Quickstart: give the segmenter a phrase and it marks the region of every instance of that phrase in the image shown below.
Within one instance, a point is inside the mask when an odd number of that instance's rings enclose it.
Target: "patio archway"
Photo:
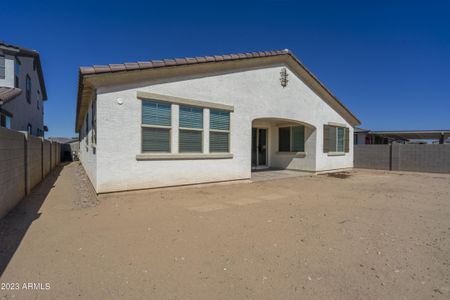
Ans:
[[[271,169],[285,169],[313,171],[315,167],[316,147],[316,129],[313,125],[303,121],[276,117],[263,117],[252,120],[251,155],[251,164],[252,170]]]

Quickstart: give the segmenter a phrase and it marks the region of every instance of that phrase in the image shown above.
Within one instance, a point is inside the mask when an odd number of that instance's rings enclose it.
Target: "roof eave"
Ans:
[[[328,94],[349,117],[347,121],[354,127],[360,125],[361,121],[354,115],[350,111],[331,91],[326,88],[324,84],[317,79],[301,62],[290,50],[282,50],[280,51],[257,52],[247,53],[251,56],[229,55],[203,57],[203,61],[199,61],[200,58],[167,60],[163,61],[154,61],[132,64],[128,64],[133,66],[127,69],[127,64],[103,66],[83,67],[79,67],[79,70],[77,104],[75,130],[78,133],[81,127],[81,122],[79,119],[80,108],[82,99],[82,94],[85,83],[85,79],[108,75],[116,75],[133,72],[165,68],[174,68],[184,66],[192,66],[217,62],[247,60],[255,58],[267,58],[277,56],[284,56],[289,57],[305,71],[320,87],[327,94]],[[180,63],[176,63],[177,60],[181,61]]]
[[[344,108],[349,115],[355,120],[354,124],[352,124],[354,127],[362,124],[360,120],[339,100],[319,79],[307,68],[305,66],[293,53],[292,51],[289,51],[288,54],[289,55],[310,75],[334,100],[343,108]]]
[[[41,62],[39,53],[36,53],[36,56],[34,56],[34,59],[36,59],[36,67],[41,88],[42,96],[42,100],[46,101],[47,100],[48,100],[46,88]]]

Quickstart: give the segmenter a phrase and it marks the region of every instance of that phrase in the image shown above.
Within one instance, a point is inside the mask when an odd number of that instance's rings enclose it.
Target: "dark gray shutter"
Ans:
[[[202,152],[202,131],[186,130],[180,130],[179,133],[179,152]]]
[[[216,152],[224,152],[228,153],[229,151],[229,133],[223,132],[215,132],[211,131],[210,134],[210,151],[211,153]]]
[[[338,132],[338,127],[334,126],[329,126],[329,135],[328,148],[328,152],[337,152],[338,150],[338,137],[337,130]],[[342,144],[342,150],[343,148],[343,143]],[[343,139],[341,140],[343,141]]]
[[[349,128],[345,128],[345,152],[348,153],[349,151],[350,146],[348,145],[350,145],[349,140],[350,131]]]
[[[170,152],[170,130],[163,128],[155,128],[144,127],[142,130],[142,152]]]
[[[329,151],[329,132],[330,126],[328,125],[324,125],[323,128],[323,151],[324,153],[328,153]]]
[[[304,152],[304,133],[305,129],[304,126],[294,126],[296,127],[292,127],[292,152]]]

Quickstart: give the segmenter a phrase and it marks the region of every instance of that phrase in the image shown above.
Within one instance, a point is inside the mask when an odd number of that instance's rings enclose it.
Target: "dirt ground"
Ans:
[[[7,217],[0,222],[0,267],[2,287],[17,283],[20,290],[2,289],[0,299],[113,299],[118,298],[141,299],[436,299],[450,299],[450,175],[403,173],[357,170],[345,176],[322,175],[290,178],[252,183],[238,183],[120,193],[100,196],[98,202],[89,198],[91,193],[81,184],[79,164],[73,163],[58,169]],[[30,288],[25,290],[22,283],[36,283]]]

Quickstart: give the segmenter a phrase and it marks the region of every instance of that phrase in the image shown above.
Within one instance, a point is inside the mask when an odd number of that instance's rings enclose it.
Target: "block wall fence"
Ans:
[[[428,172],[435,173],[450,173],[450,144],[394,144],[390,145],[386,144],[380,145],[354,145],[354,168],[364,168],[385,170],[400,171]]]
[[[61,144],[49,141],[39,137],[35,137],[25,133],[0,127],[0,219],[3,217],[23,199],[37,185],[61,162]]]

